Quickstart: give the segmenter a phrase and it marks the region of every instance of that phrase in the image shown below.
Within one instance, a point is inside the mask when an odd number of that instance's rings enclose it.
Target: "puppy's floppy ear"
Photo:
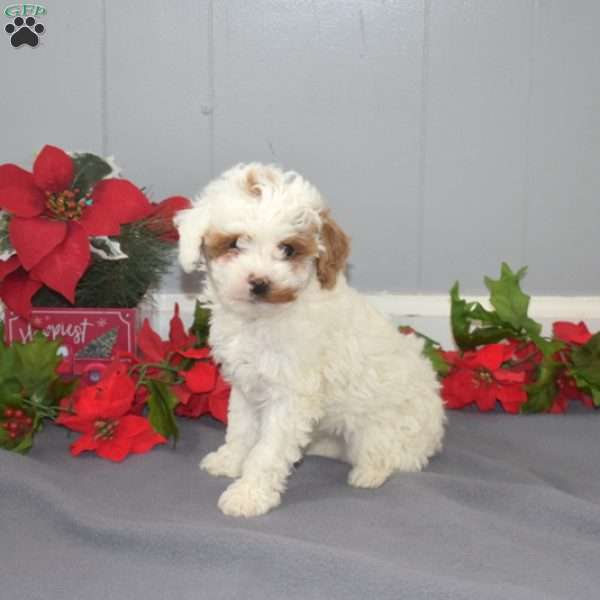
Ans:
[[[174,222],[177,228],[179,235],[179,261],[185,272],[189,273],[195,270],[202,270],[204,264],[204,260],[202,252],[202,242],[209,225],[209,210],[207,206],[197,205],[190,209],[179,211],[174,218]]]
[[[328,210],[320,213],[321,221],[320,239],[322,248],[317,259],[317,276],[323,288],[330,289],[334,287],[337,279],[337,274],[345,268],[350,251],[350,239],[332,218]]]

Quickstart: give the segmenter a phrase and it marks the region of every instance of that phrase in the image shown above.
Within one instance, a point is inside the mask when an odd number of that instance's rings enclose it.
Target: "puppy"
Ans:
[[[204,300],[212,310],[210,337],[212,353],[232,387],[225,444],[202,460],[200,467],[213,475],[237,478],[220,497],[218,505],[225,515],[250,517],[260,515],[279,505],[293,466],[306,453],[341,459],[351,464],[347,483],[359,488],[377,488],[395,471],[419,472],[441,447],[445,418],[434,371],[422,354],[422,342],[414,336],[403,336],[360,295],[348,285],[344,271],[349,252],[349,238],[333,220],[318,190],[300,175],[271,166],[250,164],[236,166],[208,185],[192,208],[178,213],[176,220],[180,236],[179,257],[184,271],[206,270]]]

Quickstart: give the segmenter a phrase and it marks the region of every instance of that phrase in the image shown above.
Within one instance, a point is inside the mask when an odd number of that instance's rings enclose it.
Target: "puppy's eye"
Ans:
[[[279,246],[285,258],[289,258],[293,257],[296,253],[295,249],[292,245],[288,244],[282,244]]]
[[[238,244],[238,242],[239,238],[233,238],[230,242],[228,248],[229,249],[231,250],[235,249],[235,250],[239,249]]]

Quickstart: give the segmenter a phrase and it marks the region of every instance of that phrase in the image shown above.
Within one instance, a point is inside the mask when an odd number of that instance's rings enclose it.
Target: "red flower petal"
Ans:
[[[88,433],[80,436],[70,447],[70,451],[73,456],[77,456],[85,451],[95,451],[98,447],[98,440],[95,438],[93,433]]]
[[[170,387],[178,400],[179,404],[187,404],[192,394],[190,390],[183,385],[175,385]]]
[[[187,350],[177,350],[178,354],[187,358],[191,358],[198,359],[208,358],[210,354],[210,348],[206,347],[201,348],[191,348]]]
[[[71,186],[73,179],[74,166],[71,157],[59,148],[47,144],[39,153],[33,165],[33,176],[35,183],[42,191],[59,192],[63,191]]]
[[[102,180],[95,186],[92,196],[93,204],[85,210],[80,220],[81,225],[85,228],[89,235],[95,236],[100,235],[118,235],[120,231],[120,225],[144,219],[152,213],[152,205],[140,189],[127,180],[115,179]]]
[[[148,223],[148,227],[154,231],[165,240],[176,241],[179,239],[178,233],[173,223],[173,217],[178,211],[191,208],[191,201],[187,198],[180,196],[173,196],[162,201],[154,206],[152,216]]]
[[[211,362],[198,362],[190,370],[182,373],[184,377],[187,386],[192,392],[196,393],[209,392],[214,388],[216,380],[217,372],[216,366]]]
[[[45,210],[45,196],[39,189],[32,185],[25,185],[19,186],[11,185],[0,189],[0,208],[5,210],[18,216],[27,218],[39,215]]]
[[[65,238],[67,231],[67,226],[64,221],[54,220],[37,217],[27,219],[15,217],[10,220],[9,230],[10,240],[24,268],[29,271],[41,260],[55,249]]]
[[[188,337],[186,333],[185,328],[181,319],[179,315],[179,306],[177,302],[175,305],[174,314],[170,321],[169,339],[172,344],[176,346],[182,346],[188,341]]]
[[[75,300],[75,289],[80,279],[89,266],[90,254],[88,235],[84,229],[76,222],[69,222],[67,234],[65,240],[31,270],[31,275],[62,295],[73,304]]]
[[[500,367],[505,360],[509,357],[512,352],[508,346],[501,344],[490,344],[483,347],[474,354],[472,365],[475,366],[482,366],[491,371],[494,371]]]
[[[0,260],[0,282],[9,274],[16,270],[20,265],[19,259],[17,255],[14,255],[9,258],[5,260]]]
[[[175,413],[180,416],[191,418],[196,418],[208,412],[209,412],[209,396],[206,392],[202,394],[193,394],[188,401],[187,404],[179,404],[175,409]]]
[[[473,378],[473,373],[468,370],[455,370],[443,379],[441,394],[448,408],[453,409],[460,409],[472,403],[474,399],[473,394],[474,387]]]
[[[154,431],[151,425],[147,419],[141,416],[131,415],[127,415],[120,418],[115,437],[118,438],[131,438],[148,431]]]
[[[165,352],[165,345],[158,334],[150,326],[148,319],[145,319],[138,335],[138,344],[139,348],[143,354],[146,361],[151,362],[159,362],[163,360]]]
[[[19,269],[5,276],[4,280],[0,284],[0,296],[5,304],[13,311],[23,317],[28,318],[31,312],[31,300],[37,291],[42,287],[42,283],[31,279],[26,271]]]
[[[131,438],[111,438],[113,439],[99,440],[98,446],[95,453],[102,458],[116,462],[120,462],[124,460],[131,451]]]
[[[584,322],[580,322],[577,324],[569,322],[555,322],[553,325],[553,330],[554,336],[560,340],[568,343],[572,343],[580,345],[584,345],[591,339],[592,335]]]
[[[509,369],[500,368],[493,372],[494,377],[498,382],[505,383],[522,383],[526,380],[527,375],[525,371],[513,371]]]
[[[217,393],[217,392],[211,394],[209,400],[210,412],[214,418],[226,424],[228,421],[228,412],[230,389],[227,385],[226,388]]]
[[[84,416],[77,415],[73,415],[62,412],[55,421],[56,423],[74,431],[85,433],[94,433],[93,421]]]
[[[35,186],[32,174],[18,166],[13,164],[0,165],[0,189],[8,186],[27,187],[31,187]]]
[[[83,387],[79,390],[75,403],[75,411],[80,418],[92,421],[100,419],[116,419],[127,413],[133,402],[135,391],[135,383],[129,375],[114,372],[108,376],[103,377],[97,384]]]
[[[496,406],[496,386],[488,385],[482,385],[475,390],[475,401],[480,411],[487,412],[494,410]]]
[[[505,410],[510,413],[516,413],[520,412],[521,405],[527,401],[527,393],[522,387],[515,385],[508,385],[506,386],[497,386],[496,391],[496,396]]]

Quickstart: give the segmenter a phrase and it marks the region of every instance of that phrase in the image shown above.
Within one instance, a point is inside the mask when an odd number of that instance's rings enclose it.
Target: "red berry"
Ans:
[[[4,411],[4,416],[9,418],[13,416],[14,412],[14,410],[10,408],[6,408]]]
[[[17,433],[13,431],[12,430],[9,434],[9,436],[11,439],[15,439],[17,437]]]
[[[8,423],[8,429],[12,431],[14,431],[18,428],[18,424],[14,421],[12,421]]]
[[[24,415],[23,411],[19,409],[17,409],[16,411],[15,409],[14,416],[17,418],[22,418]]]
[[[31,426],[33,422],[31,418],[29,417],[28,416],[25,420],[25,422],[27,426]]]

